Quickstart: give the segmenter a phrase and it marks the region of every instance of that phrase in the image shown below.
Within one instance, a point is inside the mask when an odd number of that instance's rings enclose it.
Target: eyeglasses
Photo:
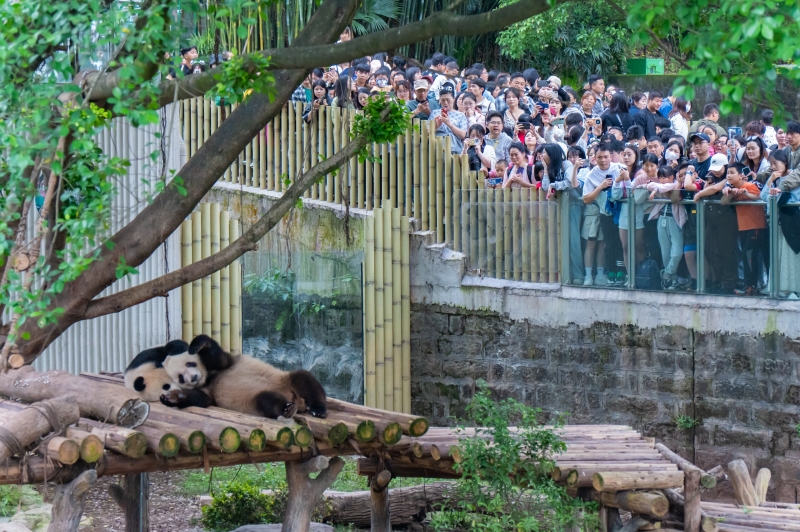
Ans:
[[[751,136],[750,136],[745,139],[747,142],[752,141],[758,140],[760,137],[753,135]]]

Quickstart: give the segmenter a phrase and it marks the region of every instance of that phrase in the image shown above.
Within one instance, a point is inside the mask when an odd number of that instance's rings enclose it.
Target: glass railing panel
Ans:
[[[770,216],[770,239],[774,246],[774,249],[770,256],[769,272],[770,286],[774,291],[775,297],[794,300],[800,298],[800,204],[795,203],[778,206],[777,200],[772,200],[769,206],[770,212],[778,212],[776,217]]]

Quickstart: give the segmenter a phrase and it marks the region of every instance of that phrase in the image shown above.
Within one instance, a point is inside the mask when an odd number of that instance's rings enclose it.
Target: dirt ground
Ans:
[[[201,514],[199,505],[195,499],[178,495],[182,476],[180,472],[150,473],[150,532],[186,532],[199,530],[199,521]],[[101,477],[90,491],[86,503],[84,515],[93,518],[93,526],[82,528],[80,532],[124,532],[124,514],[108,494],[108,485],[121,482],[121,477]]]

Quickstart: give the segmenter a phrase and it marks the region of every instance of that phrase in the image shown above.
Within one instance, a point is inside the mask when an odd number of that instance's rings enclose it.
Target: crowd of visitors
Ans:
[[[570,198],[570,279],[574,284],[624,287],[632,275],[638,288],[695,291],[698,284],[698,202],[706,201],[704,234],[706,285],[708,293],[755,295],[765,291],[771,270],[765,201],[771,196],[779,197],[778,205],[800,202],[800,122],[788,121],[786,127],[773,127],[773,112],[768,110],[744,128],[722,128],[718,104],[705,104],[701,118],[694,121],[691,101],[657,91],[625,93],[623,89],[606,83],[602,76],[592,75],[582,87],[565,86],[556,75],[543,80],[534,67],[520,72],[489,71],[480,63],[463,69],[455,59],[436,53],[422,65],[411,65],[402,57],[381,53],[324,69],[317,67],[294,93],[291,100],[304,106],[303,119],[310,123],[321,106],[362,109],[376,92],[405,103],[414,120],[434,121],[437,136],[450,136],[452,153],[467,154],[471,170],[481,172],[488,188],[542,188],[549,200],[566,193]],[[780,296],[796,300],[800,294],[800,214],[797,208],[780,208],[779,278]],[[184,75],[193,72],[196,49],[182,50]],[[634,249],[629,249],[629,230],[634,227]],[[628,271],[630,252],[634,254],[635,271]],[[347,29],[340,40],[353,37]]]

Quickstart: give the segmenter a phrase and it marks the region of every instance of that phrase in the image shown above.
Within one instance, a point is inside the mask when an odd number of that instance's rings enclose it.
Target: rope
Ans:
[[[18,455],[22,458],[25,454],[25,448],[12,432],[3,427],[0,427],[0,441],[10,450],[12,455]]]
[[[59,434],[65,429],[61,422],[57,413],[50,402],[45,401],[30,405],[25,409],[32,409],[38,412],[47,420],[51,427],[55,436]]]

